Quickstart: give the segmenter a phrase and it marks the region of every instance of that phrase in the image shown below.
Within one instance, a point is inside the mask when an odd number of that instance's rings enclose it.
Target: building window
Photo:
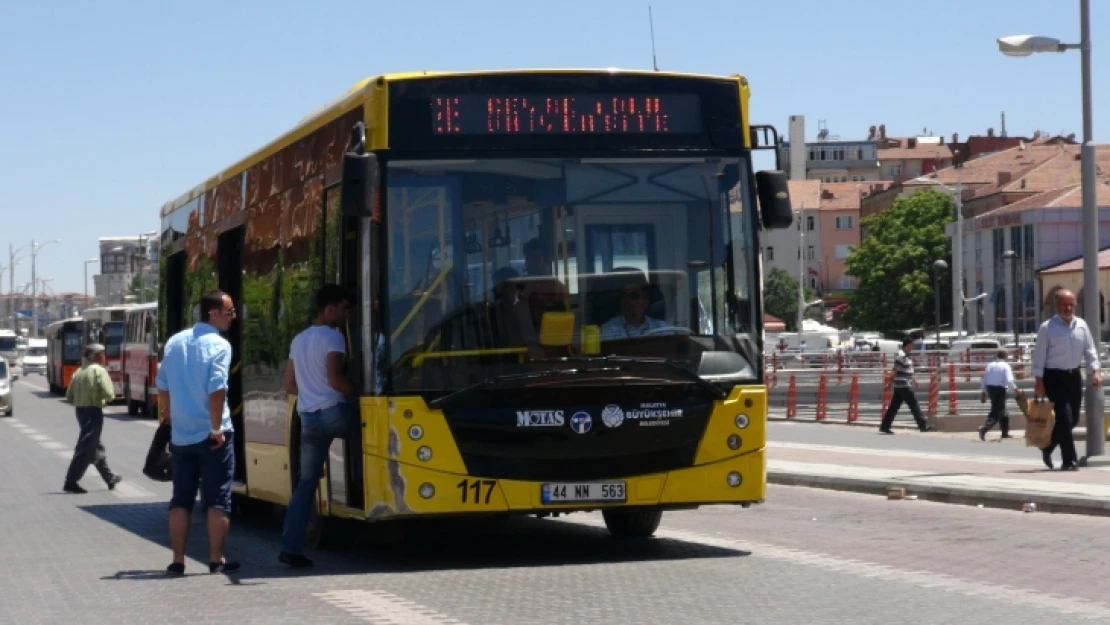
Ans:
[[[853,225],[853,220],[852,216],[837,216],[835,219],[835,228],[838,230],[848,230],[852,229]]]
[[[838,280],[838,288],[846,290],[854,289],[853,278],[847,275],[841,275]]]
[[[774,250],[773,246],[769,246],[765,248],[766,261],[774,261]]]
[[[809,280],[811,288],[816,290],[817,288],[817,281],[816,277],[812,276],[810,276]]]
[[[851,250],[851,245],[836,245],[835,252],[836,258],[842,260],[846,258],[849,254]]]
[[[815,216],[807,216],[807,230],[811,231],[815,230]]]
[[[815,259],[815,247],[811,245],[807,247],[807,257],[810,261]]]

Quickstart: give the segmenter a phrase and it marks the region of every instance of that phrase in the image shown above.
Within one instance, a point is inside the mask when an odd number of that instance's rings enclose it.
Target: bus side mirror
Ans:
[[[788,181],[787,174],[782,171],[758,171],[756,175],[756,184],[762,222],[765,230],[789,228],[793,222],[793,212],[789,195]]]
[[[378,167],[377,156],[366,151],[366,130],[364,124],[360,121],[353,126],[347,152],[344,154],[342,166],[341,195],[340,211],[343,215],[358,217],[377,217]]]

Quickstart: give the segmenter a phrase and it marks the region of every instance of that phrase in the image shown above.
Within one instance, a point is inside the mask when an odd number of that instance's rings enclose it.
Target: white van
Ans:
[[[990,357],[985,360],[992,360],[996,351],[1002,347],[1001,342],[995,339],[978,337],[961,339],[953,342],[950,348],[948,356],[950,362],[962,362],[967,356],[969,349],[973,360],[978,359],[982,360],[984,358],[978,355],[990,352]]]
[[[45,375],[47,363],[47,339],[28,339],[27,348],[22,361],[22,371],[24,376],[34,373]]]

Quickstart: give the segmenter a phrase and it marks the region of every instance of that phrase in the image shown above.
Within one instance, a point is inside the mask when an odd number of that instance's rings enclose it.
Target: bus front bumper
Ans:
[[[766,449],[761,449],[716,462],[658,474],[580,482],[552,482],[503,480],[448,473],[365,455],[365,472],[369,501],[381,502],[367,512],[370,519],[381,519],[397,516],[507,513],[512,514],[533,514],[634,506],[681,508],[712,504],[743,504],[762,503],[766,494]]]

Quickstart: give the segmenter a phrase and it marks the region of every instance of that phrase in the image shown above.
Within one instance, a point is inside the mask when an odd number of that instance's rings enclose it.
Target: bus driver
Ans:
[[[648,297],[645,288],[647,281],[641,274],[632,274],[622,288],[621,297],[621,314],[609,320],[602,325],[601,332],[601,340],[616,340],[640,337],[650,332],[673,327],[665,321],[646,316],[646,310],[649,304]]]

